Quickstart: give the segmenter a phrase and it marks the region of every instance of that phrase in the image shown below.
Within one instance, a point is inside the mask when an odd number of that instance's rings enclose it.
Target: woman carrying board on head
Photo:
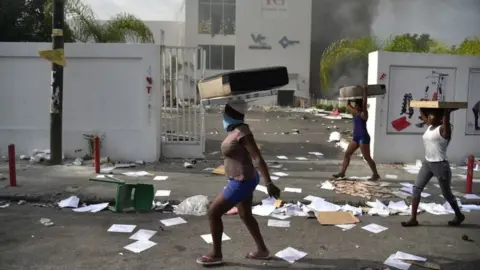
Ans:
[[[411,219],[409,221],[400,223],[404,227],[412,227],[418,225],[417,216],[418,207],[420,202],[421,194],[423,190],[433,176],[437,178],[443,195],[455,213],[455,218],[447,223],[451,226],[458,226],[464,221],[465,217],[462,213],[454,195],[451,189],[451,177],[452,175],[449,163],[447,159],[446,151],[451,139],[451,133],[450,114],[453,109],[429,109],[421,108],[420,111],[422,119],[428,127],[423,136],[423,140],[425,151],[425,158],[423,162],[412,191],[413,195],[411,207],[412,209]]]
[[[368,119],[367,96],[367,87],[363,85],[362,90],[362,99],[355,100],[355,106],[352,106],[348,100],[347,108],[353,115],[353,138],[351,143],[349,144],[344,156],[343,163],[341,170],[339,173],[333,175],[334,178],[344,178],[345,174],[350,162],[351,157],[356,150],[360,148],[363,157],[368,164],[373,173],[372,177],[368,180],[374,181],[378,180],[380,177],[377,171],[375,163],[371,157],[370,152],[370,137],[368,132],[366,123]]]

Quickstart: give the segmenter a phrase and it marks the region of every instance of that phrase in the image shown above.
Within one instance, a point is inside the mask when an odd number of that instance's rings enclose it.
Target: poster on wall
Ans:
[[[392,134],[424,134],[426,127],[421,119],[419,109],[409,107],[410,100],[418,100],[422,99],[447,101],[453,100],[456,72],[456,70],[451,68],[436,68],[402,67],[391,67],[389,77],[390,77],[388,91],[387,133]]]
[[[480,69],[471,69],[469,76],[468,101],[468,106],[466,114],[466,129],[465,133],[468,135],[480,135]]]

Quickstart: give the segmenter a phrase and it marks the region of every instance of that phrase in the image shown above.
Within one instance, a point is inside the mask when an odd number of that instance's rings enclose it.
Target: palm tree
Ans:
[[[454,53],[462,55],[473,55],[480,56],[480,37],[469,37],[471,38],[466,38],[460,45],[453,47],[453,49]]]
[[[417,35],[404,34],[399,36],[391,37],[386,40],[381,41],[374,37],[365,37],[349,39],[349,38],[340,40],[333,43],[323,52],[320,66],[321,72],[321,85],[323,90],[327,90],[330,85],[330,77],[334,68],[346,61],[357,61],[368,62],[368,53],[375,51],[408,52],[439,53],[448,53],[452,50],[445,45],[444,45],[432,39],[427,34]]]
[[[75,41],[84,42],[109,43],[124,43],[128,42],[143,43],[154,43],[153,35],[149,28],[141,20],[134,16],[129,14],[123,13],[117,15],[109,21],[102,23],[95,19],[95,15],[90,6],[82,2],[82,0],[66,0],[65,6],[66,30],[69,30]],[[52,0],[46,0],[45,7],[45,16],[47,21],[51,21],[52,13]]]

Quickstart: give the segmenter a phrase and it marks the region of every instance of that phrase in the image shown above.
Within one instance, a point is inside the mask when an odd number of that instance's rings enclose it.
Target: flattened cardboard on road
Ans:
[[[350,213],[346,212],[316,212],[315,215],[320,224],[325,225],[336,225],[351,224],[360,223],[359,219],[354,216]]]

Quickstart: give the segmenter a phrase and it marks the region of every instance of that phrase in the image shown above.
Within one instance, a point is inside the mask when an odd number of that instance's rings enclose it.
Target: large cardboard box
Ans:
[[[360,86],[347,86],[349,87],[344,87],[340,89],[339,94],[339,100],[347,100],[362,99],[363,92],[363,88]],[[367,96],[369,96],[384,95],[386,92],[386,88],[384,84],[376,84],[374,85],[368,85],[367,88]]]

